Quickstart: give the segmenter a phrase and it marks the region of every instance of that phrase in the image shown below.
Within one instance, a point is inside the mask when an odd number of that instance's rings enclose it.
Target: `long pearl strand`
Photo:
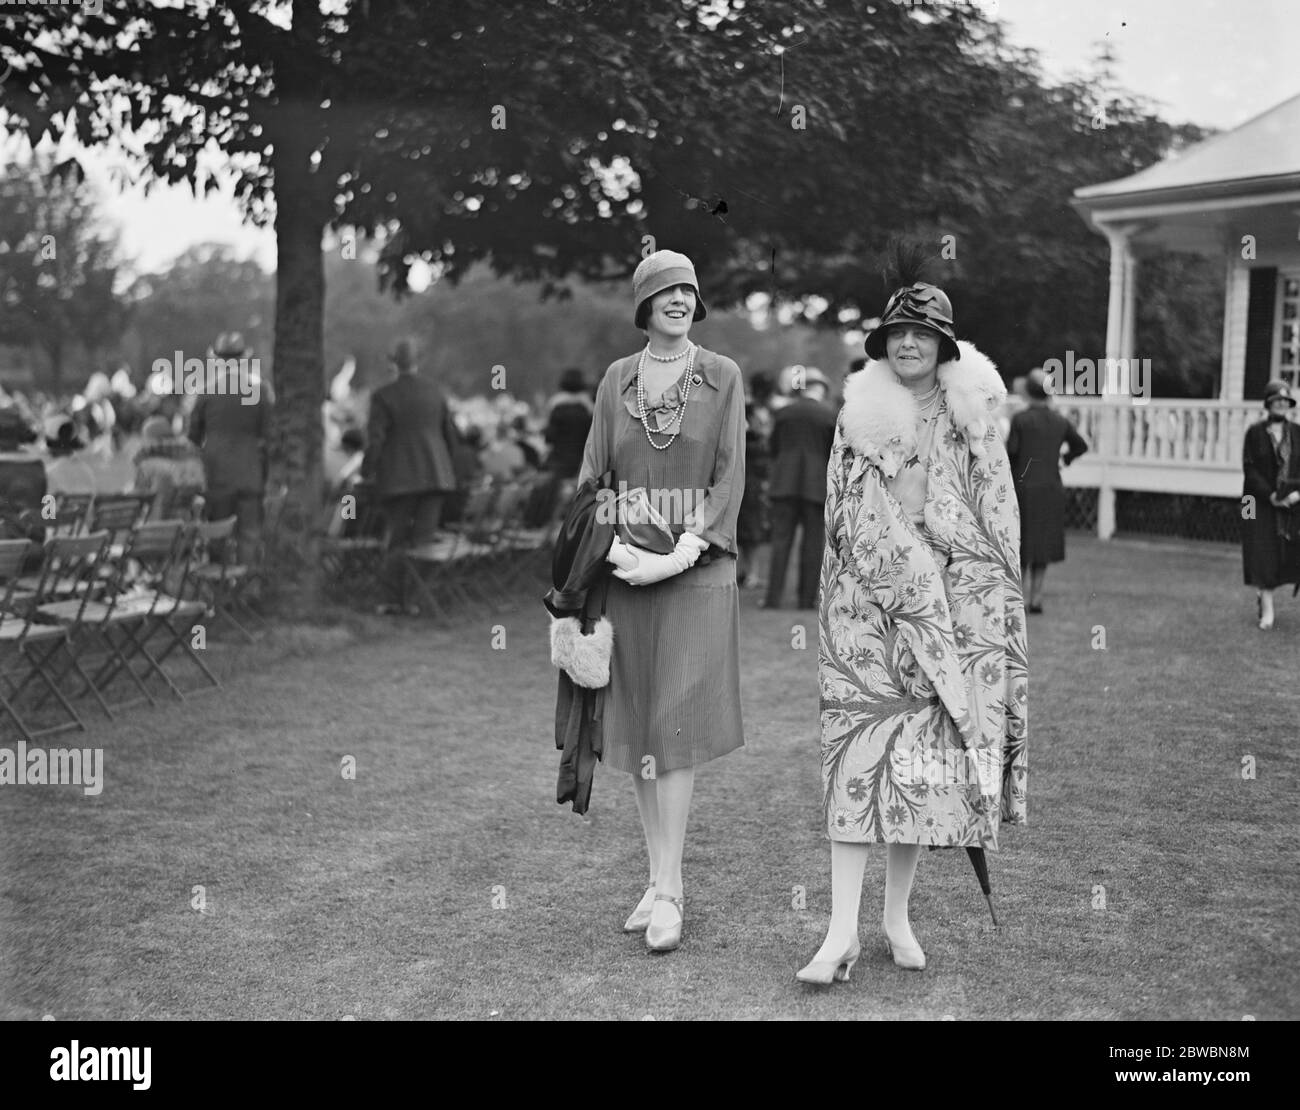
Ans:
[[[654,449],[662,451],[671,446],[681,431],[685,412],[691,391],[695,358],[698,347],[692,343],[689,347],[684,385],[680,386],[681,401],[675,420],[676,426],[667,443],[662,445],[655,443],[651,433],[648,417],[649,412],[644,383],[644,370],[647,353],[659,361],[675,361],[675,357],[667,359],[651,354],[648,343],[643,350],[638,364],[637,381],[637,396],[638,412],[647,440]],[[659,434],[668,434],[665,430]]]

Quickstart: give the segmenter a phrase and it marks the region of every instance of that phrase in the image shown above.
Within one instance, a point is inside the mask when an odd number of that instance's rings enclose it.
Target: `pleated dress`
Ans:
[[[643,777],[700,765],[744,745],[739,678],[739,592],[736,579],[736,524],[744,488],[744,399],[741,373],[735,362],[700,347],[679,435],[665,451],[651,447],[637,413],[636,384],[637,354],[612,363],[601,382],[579,482],[613,468],[621,490],[643,489],[678,536],[687,526],[711,545],[694,567],[653,585],[633,586],[611,577],[605,612],[614,627],[610,682],[603,707],[604,764]],[[649,398],[651,427],[674,427],[682,392],[673,384],[659,398]],[[670,434],[654,434],[656,443],[667,443]]]

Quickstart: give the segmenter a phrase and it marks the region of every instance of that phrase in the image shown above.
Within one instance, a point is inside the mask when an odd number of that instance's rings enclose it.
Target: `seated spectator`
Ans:
[[[340,446],[344,459],[327,493],[331,515],[326,530],[327,536],[351,538],[380,535],[383,531],[381,516],[376,510],[374,488],[366,485],[361,476],[365,450],[365,438],[360,429],[350,428],[341,433]],[[351,513],[344,513],[344,498],[349,495],[355,498]]]
[[[542,462],[542,452],[534,441],[534,437],[528,426],[527,418],[523,415],[517,415],[511,423],[512,440],[519,448],[523,455],[526,469],[534,471],[540,469]]]
[[[20,408],[16,406],[0,409],[0,539],[27,539],[38,543],[44,539],[47,516],[43,516],[48,485],[44,462],[39,454],[21,449],[38,437]],[[32,570],[32,563],[39,565],[41,549],[33,548],[33,554],[24,570]]]
[[[499,424],[493,440],[481,454],[481,459],[484,471],[495,480],[507,481],[515,477],[526,469],[526,460],[523,452],[512,437],[510,426],[503,421]]]
[[[146,420],[142,429],[142,445],[134,457],[135,469],[134,492],[155,494],[150,520],[187,518],[191,515],[195,499],[206,493],[205,469],[198,449],[188,438],[175,434],[171,422],[163,416],[154,416]]]
[[[484,470],[480,457],[484,442],[481,429],[476,426],[471,428],[452,444],[452,461],[457,483],[457,491],[449,496],[444,506],[443,524],[456,523],[462,520],[464,507],[469,491],[480,484],[484,476]]]
[[[594,408],[583,372],[575,367],[565,371],[560,378],[559,390],[547,403],[548,416],[544,436],[551,449],[546,468],[562,479],[575,479],[580,471],[585,445],[593,418]]]
[[[36,432],[16,405],[11,404],[0,409],[0,452],[12,452],[34,442],[38,437]]]
[[[48,492],[55,494],[96,494],[98,486],[95,469],[86,458],[91,453],[79,436],[73,420],[68,416],[55,417],[46,431],[46,445],[50,458],[45,467]]]

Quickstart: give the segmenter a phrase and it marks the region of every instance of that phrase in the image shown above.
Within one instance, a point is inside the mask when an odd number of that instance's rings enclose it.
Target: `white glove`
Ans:
[[[673,552],[663,556],[631,545],[623,545],[616,541],[615,546],[622,548],[623,552],[630,552],[636,559],[635,565],[629,569],[620,566],[613,574],[633,586],[642,586],[659,582],[682,572],[695,564],[701,552],[708,547],[708,542],[691,533],[687,532],[682,534]],[[612,549],[609,561],[617,563]]]
[[[615,538],[605,561],[613,564],[621,570],[629,570],[637,566],[638,560],[633,548],[623,544],[619,539]]]

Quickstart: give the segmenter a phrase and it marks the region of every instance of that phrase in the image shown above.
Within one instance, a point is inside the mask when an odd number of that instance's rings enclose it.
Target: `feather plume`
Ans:
[[[895,235],[890,239],[885,252],[882,279],[887,296],[897,289],[909,287],[918,282],[931,282],[930,270],[933,262],[933,249],[917,240]]]

